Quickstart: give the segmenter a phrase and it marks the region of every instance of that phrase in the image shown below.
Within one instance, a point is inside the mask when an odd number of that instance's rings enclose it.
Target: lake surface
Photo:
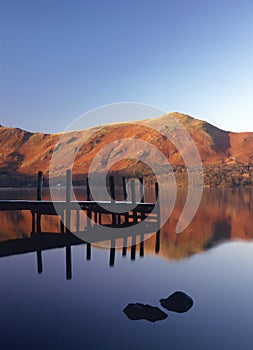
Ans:
[[[144,256],[140,256],[140,248],[137,244],[135,255],[131,254],[131,246],[127,250],[126,255],[122,255],[122,249],[116,250],[114,266],[110,266],[110,249],[92,246],[89,254],[86,243],[71,247],[71,279],[67,279],[66,267],[66,247],[42,251],[42,266],[38,268],[38,257],[36,252],[5,257],[0,257],[0,272],[1,280],[0,297],[2,301],[0,325],[1,335],[1,348],[5,350],[24,349],[69,349],[73,350],[104,349],[241,349],[252,349],[253,300],[253,227],[252,223],[253,205],[253,189],[205,189],[199,209],[193,221],[183,233],[175,234],[175,227],[184,204],[185,192],[179,193],[176,205],[171,217],[160,231],[160,246],[157,250],[156,234],[144,242]],[[0,213],[0,249],[6,240],[29,237],[31,230],[31,214],[23,212]],[[158,307],[168,315],[166,319],[154,322],[129,319],[123,311],[129,303],[140,303]],[[181,291],[193,298],[193,306],[186,313],[179,313],[166,310],[159,303],[160,298],[166,298],[176,291]],[[35,198],[35,189],[20,191],[1,189],[0,198]],[[55,231],[58,225],[54,218],[47,217],[41,224],[46,231]],[[161,211],[166,204],[164,201],[161,206]]]

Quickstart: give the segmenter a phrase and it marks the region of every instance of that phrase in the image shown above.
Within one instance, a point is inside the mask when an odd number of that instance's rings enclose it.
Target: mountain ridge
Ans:
[[[180,130],[175,119],[186,129],[195,143],[208,177],[211,167],[213,174],[225,171],[230,173],[235,171],[234,178],[239,178],[231,185],[252,185],[253,144],[253,132],[242,132],[238,133],[225,131],[214,126],[203,120],[197,119],[189,115],[173,112],[159,117],[130,122],[109,124],[93,127],[79,131],[70,131],[66,133],[48,134],[39,132],[33,133],[22,129],[1,126],[0,131],[0,186],[11,186],[15,183],[32,185],[33,179],[36,173],[41,169],[48,177],[49,164],[57,142],[61,139],[61,143],[65,143],[65,153],[74,152],[79,146],[79,136],[86,138],[85,142],[80,148],[76,156],[74,167],[74,174],[77,178],[88,172],[89,166],[95,155],[106,145],[115,141],[115,148],[111,154],[113,159],[117,153],[117,140],[131,138],[141,139],[153,145],[163,152],[172,166],[181,169],[176,169],[180,180],[185,185],[185,180],[180,179],[180,173],[185,167],[181,154],[167,138],[174,133],[177,137],[181,137]],[[120,162],[111,170],[117,175],[136,176],[149,175],[145,167],[131,158],[130,148],[126,144],[126,160]],[[218,180],[213,185],[220,185],[222,179]],[[143,154],[143,162],[149,154]],[[206,181],[206,185],[211,185]]]

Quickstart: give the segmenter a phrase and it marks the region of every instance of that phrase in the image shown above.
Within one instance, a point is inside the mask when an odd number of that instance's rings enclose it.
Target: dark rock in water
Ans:
[[[154,307],[147,304],[135,303],[131,303],[127,305],[123,311],[129,319],[134,320],[139,320],[143,319],[147,320],[151,322],[155,322],[167,318],[167,314],[165,313],[157,307]]]
[[[162,306],[163,307],[170,311],[173,311],[179,313],[183,313],[188,311],[193,305],[193,299],[189,296],[183,292],[179,291],[176,291],[166,299],[160,299],[160,303]]]

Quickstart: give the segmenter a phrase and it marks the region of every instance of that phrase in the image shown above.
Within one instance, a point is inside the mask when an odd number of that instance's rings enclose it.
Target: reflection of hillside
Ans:
[[[0,212],[0,218],[1,222],[0,231],[0,241],[2,241],[21,238],[30,237],[32,225],[31,224],[31,213],[27,211],[13,211],[11,212]],[[59,221],[57,217],[51,216],[42,216],[42,227],[44,231],[51,232],[59,232]]]
[[[225,241],[238,239],[247,240],[253,239],[252,214],[253,205],[252,204],[253,193],[252,189],[237,190],[229,189],[220,190],[214,189],[205,189],[199,209],[194,219],[182,234],[175,234],[175,228],[183,207],[183,196],[179,198],[171,217],[161,229],[161,244],[160,253],[164,258],[173,259],[180,259],[185,258],[197,253],[207,250],[220,243]],[[155,238],[154,236],[145,242],[145,252],[153,254],[154,250]]]
[[[253,203],[252,205],[253,189],[205,189],[199,209],[194,219],[184,232],[180,234],[175,234],[175,228],[181,213],[184,204],[185,196],[185,192],[180,192],[172,216],[162,228],[160,234],[161,245],[159,255],[168,259],[181,259],[186,258],[194,254],[207,250],[220,243],[225,241],[238,239],[247,240],[253,239],[252,215]],[[0,229],[0,241],[11,239],[21,238],[30,236],[31,228],[31,214],[28,212],[1,212],[0,215],[1,224]],[[57,232],[59,229],[59,220],[55,217],[46,216],[42,218],[42,229],[49,232]],[[155,235],[149,239],[145,241],[145,253],[150,254],[155,254]],[[165,208],[166,203],[164,202],[161,209]]]

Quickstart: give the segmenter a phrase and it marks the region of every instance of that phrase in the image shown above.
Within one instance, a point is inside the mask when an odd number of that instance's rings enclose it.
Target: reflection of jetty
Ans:
[[[72,201],[72,173],[69,169],[66,174],[66,199],[62,201],[54,201],[42,200],[42,185],[43,179],[42,172],[38,172],[38,177],[37,200],[0,200],[0,211],[19,210],[24,210],[32,212],[32,233],[41,232],[41,215],[55,215],[60,217],[60,222],[59,231],[62,233],[70,231],[72,214],[75,212],[75,231],[80,232],[80,212],[86,212],[87,223],[86,228],[90,228],[93,224],[97,224],[109,227],[126,227],[134,225],[139,222],[144,221],[159,221],[159,205],[155,207],[155,203],[144,202],[144,192],[143,179],[139,179],[141,184],[139,193],[140,201],[136,202],[136,193],[135,182],[131,180],[130,188],[131,196],[131,201],[116,201],[114,181],[113,177],[109,177],[109,182],[111,201],[93,201],[89,187],[88,178],[86,184],[86,201]],[[126,180],[124,177],[122,182],[123,186],[124,199],[126,199]],[[156,200],[158,197],[158,186],[156,182],[155,186]],[[106,223],[102,221],[104,216],[107,218]],[[112,219],[108,224],[108,218]]]
[[[85,242],[71,233],[59,234],[43,233],[38,233],[30,238],[11,240],[0,243],[0,258],[20,254],[33,253],[33,252],[37,254],[37,269],[38,273],[43,273],[42,252],[47,250],[61,248],[66,248],[66,279],[72,279],[72,268],[71,247],[77,245],[86,244],[86,260],[91,260],[91,243]],[[132,241],[130,249],[130,256],[131,260],[135,260],[138,252],[140,257],[144,257],[145,242],[141,241],[138,245],[138,250],[137,248],[136,239],[139,235],[137,234],[126,237]],[[115,253],[116,249],[113,245],[113,240],[111,240],[111,244],[109,260],[109,265],[114,267],[115,261]],[[156,240],[154,249],[157,255],[160,249],[160,230],[156,234]],[[151,235],[153,229],[152,225],[141,235]],[[127,257],[127,247],[122,247],[122,256]],[[90,231],[91,235],[93,230],[91,227]]]

